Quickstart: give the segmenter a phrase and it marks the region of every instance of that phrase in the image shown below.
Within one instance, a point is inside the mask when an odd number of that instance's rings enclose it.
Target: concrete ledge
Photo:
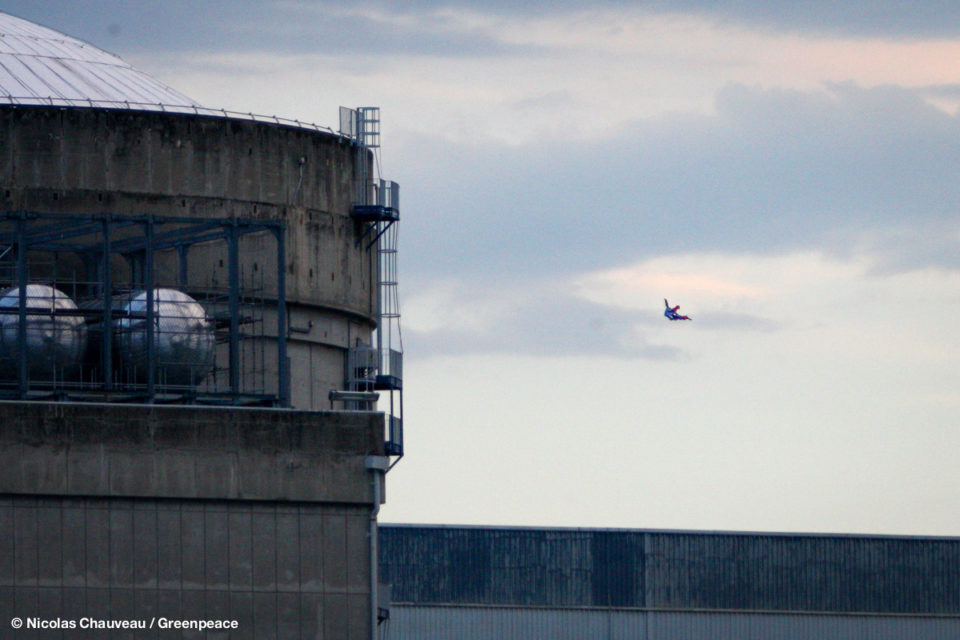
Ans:
[[[115,405],[68,403],[0,402],[0,494],[262,500],[282,500],[312,502],[371,503],[373,496],[364,462],[367,455],[383,455],[383,415],[375,413],[141,405]]]

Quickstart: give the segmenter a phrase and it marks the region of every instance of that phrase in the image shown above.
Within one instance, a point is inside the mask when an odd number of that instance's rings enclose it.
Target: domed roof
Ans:
[[[118,57],[82,41],[20,18],[0,12],[0,104],[88,106],[150,110],[168,110],[172,107],[200,107],[195,101],[135,69]]]

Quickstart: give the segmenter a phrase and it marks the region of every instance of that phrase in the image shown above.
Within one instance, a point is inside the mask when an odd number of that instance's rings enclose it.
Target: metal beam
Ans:
[[[114,223],[107,217],[101,221],[103,233],[103,238],[101,262],[101,281],[103,285],[103,292],[102,347],[101,358],[104,380],[104,388],[108,391],[112,389],[113,383],[112,356],[113,325],[112,316],[112,272],[110,263],[111,249],[111,237]]]
[[[28,390],[28,374],[26,344],[26,337],[27,271],[26,257],[27,251],[27,245],[25,229],[26,225],[25,217],[21,216],[17,221],[17,265],[16,269],[17,287],[19,293],[18,308],[19,313],[17,339],[18,373],[18,397],[23,398]]]
[[[146,325],[145,332],[147,344],[147,394],[149,398],[148,402],[153,403],[156,367],[155,321],[156,307],[155,302],[153,241],[154,227],[151,219],[146,224],[144,243],[144,288],[146,292]]]
[[[193,239],[198,233],[212,229],[220,228],[224,225],[213,222],[195,222],[192,227],[175,229],[161,233],[154,233],[153,242],[154,249],[172,246],[184,241],[199,242]],[[114,243],[115,251],[122,253],[144,249],[145,238],[140,237],[131,237]],[[144,225],[166,224],[163,219],[142,221]]]

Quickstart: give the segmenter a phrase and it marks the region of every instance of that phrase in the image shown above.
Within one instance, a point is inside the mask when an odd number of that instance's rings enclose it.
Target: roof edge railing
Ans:
[[[294,128],[334,134],[342,137],[343,134],[327,127],[294,119],[252,113],[210,108],[192,104],[175,105],[152,102],[131,102],[124,100],[95,100],[88,98],[77,98],[0,95],[0,105],[51,107],[49,106],[112,109],[130,111],[145,111],[204,116],[269,123]]]

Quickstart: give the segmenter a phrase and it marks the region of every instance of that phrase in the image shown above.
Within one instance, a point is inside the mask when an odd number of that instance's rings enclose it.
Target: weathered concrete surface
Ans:
[[[0,205],[1,209],[70,213],[102,213],[215,218],[236,217],[287,221],[288,227],[288,301],[342,308],[365,317],[373,316],[375,301],[367,284],[371,263],[370,253],[354,242],[359,233],[349,215],[357,194],[357,149],[336,135],[260,122],[156,112],[79,108],[20,107],[3,104],[0,108]]]
[[[370,413],[310,412],[283,410],[60,403],[0,402],[0,494],[301,501],[372,504],[372,492],[364,463],[366,455],[383,455],[382,415]]]
[[[65,498],[0,495],[0,638],[42,640],[61,637],[58,631],[19,630],[11,635],[10,622],[13,617],[76,620],[85,617],[103,620],[199,619],[236,620],[239,628],[228,634],[147,630],[133,632],[67,631],[62,637],[98,639],[228,638],[232,640],[369,639],[369,508],[325,504],[225,501]]]
[[[194,619],[236,619],[240,627],[228,635],[232,640],[370,638],[370,527],[374,495],[365,456],[383,454],[382,414],[366,413],[67,403],[0,402],[0,624],[7,625],[13,617],[76,620],[85,617],[107,620]],[[110,638],[202,637],[193,632],[154,631],[110,634]],[[16,638],[60,637],[53,632],[22,629]],[[103,631],[74,631],[63,637],[107,638]]]
[[[327,391],[343,387],[346,350],[360,342],[369,343],[376,312],[375,253],[359,240],[364,230],[349,215],[359,192],[359,150],[337,135],[261,122],[180,114],[85,108],[1,106],[0,111],[0,210],[13,211],[217,218],[235,217],[286,222],[286,292],[289,305],[288,353],[292,378],[311,382],[292,386],[292,407],[316,410],[328,407]],[[276,291],[277,269],[273,239],[251,234],[240,239],[240,274],[256,283],[257,295],[269,301]],[[220,252],[197,246],[189,251],[189,268],[184,289],[188,291],[226,286],[229,265]],[[155,256],[157,286],[178,286],[176,251]],[[275,351],[276,321],[269,304],[263,318],[267,353]],[[126,262],[113,260],[114,283],[124,281]],[[268,375],[275,375],[275,365],[265,364]]]

